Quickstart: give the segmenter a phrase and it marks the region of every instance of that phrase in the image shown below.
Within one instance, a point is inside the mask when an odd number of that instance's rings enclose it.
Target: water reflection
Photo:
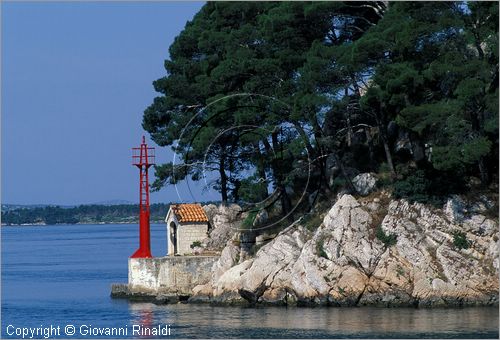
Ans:
[[[129,307],[131,318],[130,325],[140,325],[146,329],[152,329],[154,326],[154,316],[153,305],[149,303],[130,303]],[[145,333],[141,333],[140,338],[152,338],[152,336]]]
[[[485,335],[498,337],[498,309],[494,308],[432,309],[423,309],[401,308],[396,309],[374,308],[291,308],[270,307],[256,308],[232,307],[217,307],[206,305],[189,305],[181,304],[161,306],[150,304],[131,303],[131,314],[135,316],[146,315],[149,325],[153,319],[155,324],[168,324],[172,326],[174,337],[252,337],[257,334],[266,335],[281,334],[290,337],[313,334],[319,337],[326,336],[358,337],[363,336],[395,336],[408,337],[422,335],[438,335],[442,337],[478,336]],[[140,313],[141,308],[145,314]],[[260,333],[256,332],[257,327]]]

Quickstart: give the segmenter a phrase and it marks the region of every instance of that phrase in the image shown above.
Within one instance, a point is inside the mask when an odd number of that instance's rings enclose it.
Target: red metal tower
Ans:
[[[145,141],[145,137],[143,135],[141,147],[132,148],[132,164],[138,167],[140,171],[140,213],[139,218],[140,240],[140,244],[139,248],[130,258],[152,258],[150,247],[150,214],[149,191],[148,171],[149,167],[153,165],[155,160],[154,148],[148,147]]]

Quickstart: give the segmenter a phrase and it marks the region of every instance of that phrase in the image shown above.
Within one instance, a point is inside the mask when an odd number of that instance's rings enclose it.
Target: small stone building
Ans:
[[[200,204],[176,204],[170,206],[169,210],[165,219],[167,226],[167,244],[168,250],[167,255],[183,255],[192,253],[193,249],[190,246],[195,242],[200,242],[206,238],[208,234],[208,219],[204,210]]]

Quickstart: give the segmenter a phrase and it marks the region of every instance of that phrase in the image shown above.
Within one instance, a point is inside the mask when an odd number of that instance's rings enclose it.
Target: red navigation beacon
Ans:
[[[132,148],[132,164],[138,167],[140,171],[140,207],[139,218],[140,240],[140,244],[139,248],[130,258],[152,258],[150,247],[150,214],[149,191],[148,170],[150,166],[154,165],[155,159],[154,148],[148,147],[145,141],[145,137],[143,135],[141,147]]]

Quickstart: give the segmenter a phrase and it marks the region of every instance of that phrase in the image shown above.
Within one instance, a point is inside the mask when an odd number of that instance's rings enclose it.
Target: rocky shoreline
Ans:
[[[377,197],[357,199],[349,194],[342,195],[324,217],[320,226],[315,230],[311,231],[298,221],[281,232],[271,241],[260,248],[253,257],[245,259],[241,255],[241,249],[229,239],[221,254],[221,258],[212,269],[212,279],[206,284],[195,287],[188,302],[224,304],[257,304],[312,306],[415,306],[422,307],[498,305],[498,273],[499,263],[498,222],[483,215],[489,203],[481,204],[481,200],[468,204],[458,196],[450,198],[445,206],[441,209],[418,203],[390,199],[389,194],[383,193]],[[386,235],[394,235],[394,242],[385,244],[376,235],[378,227]],[[457,233],[463,234],[468,245],[461,248],[454,244]]]
[[[224,305],[336,306],[431,307],[498,306],[499,286],[498,272],[499,258],[498,219],[486,216],[493,203],[484,196],[470,203],[462,197],[454,196],[441,208],[391,198],[389,193],[380,192],[358,197],[347,194],[340,195],[333,206],[322,215],[317,227],[301,218],[269,240],[262,243],[251,253],[240,242],[244,237],[240,228],[243,217],[238,206],[205,206],[212,228],[209,238],[203,242],[206,249],[219,249],[220,257],[210,269],[210,280],[205,284],[194,287],[192,294],[180,296],[167,293],[146,293],[128,292],[126,285],[116,286],[113,296],[159,303],[206,303]]]

